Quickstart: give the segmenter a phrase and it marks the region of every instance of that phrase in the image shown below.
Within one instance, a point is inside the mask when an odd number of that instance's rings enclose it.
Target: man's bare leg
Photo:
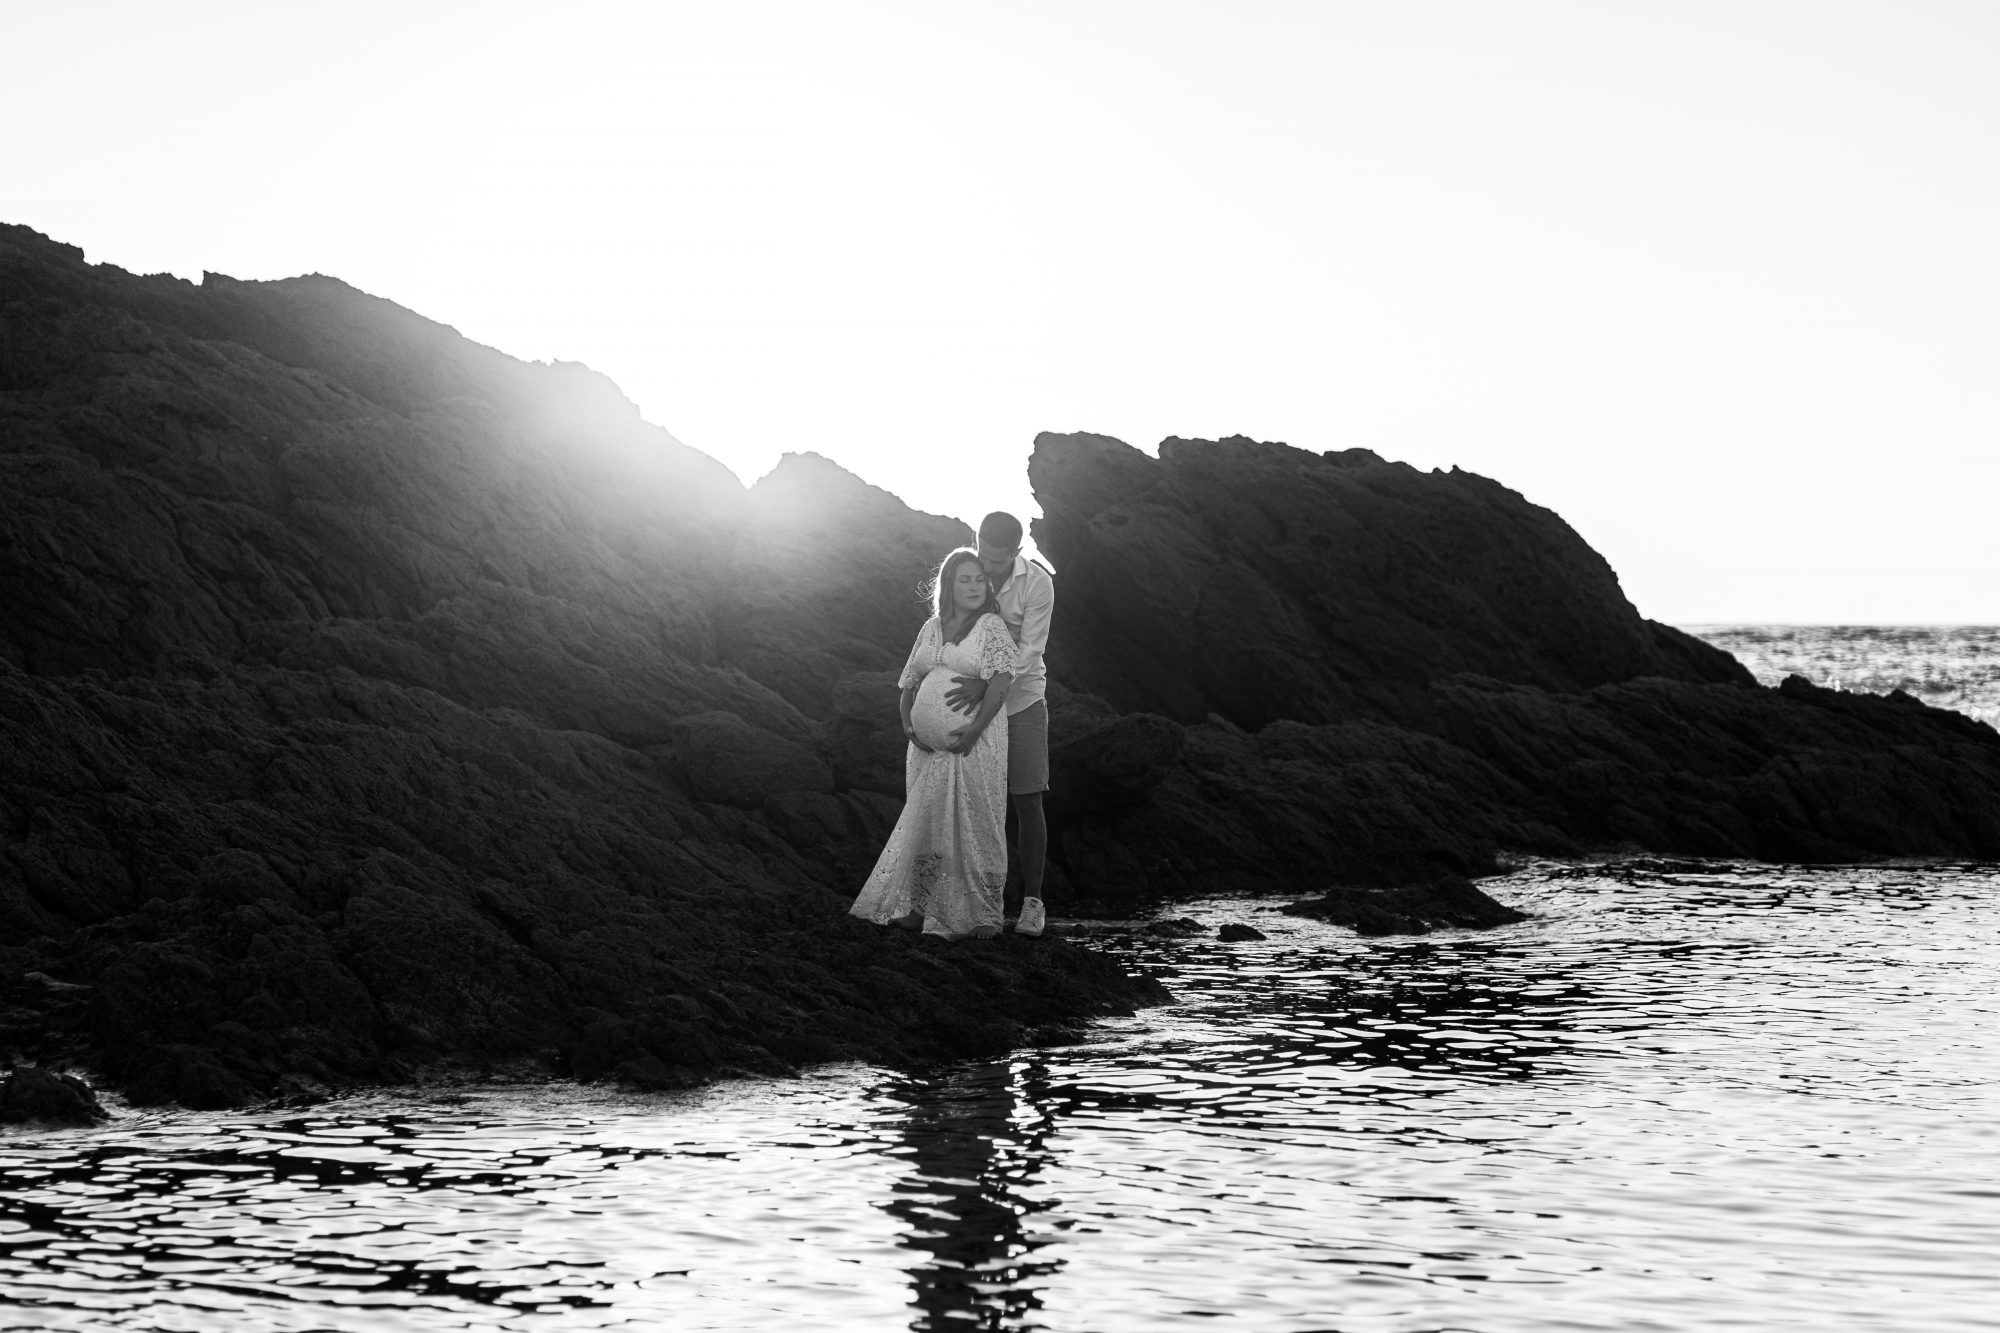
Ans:
[[[1040,935],[1046,912],[1041,899],[1048,837],[1041,792],[1015,793],[1012,798],[1018,824],[1017,830],[1023,885],[1022,913],[1016,933]]]

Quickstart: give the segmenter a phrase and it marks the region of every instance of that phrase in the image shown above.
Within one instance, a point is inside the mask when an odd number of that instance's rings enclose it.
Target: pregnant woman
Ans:
[[[954,938],[992,938],[1000,932],[1006,871],[1007,726],[989,726],[1002,708],[1015,665],[1015,646],[998,608],[975,549],[952,551],[941,564],[933,591],[934,614],[919,633],[901,678],[900,709],[906,738],[906,805],[850,914],[872,921]],[[986,694],[971,720],[947,707],[944,698],[959,675],[975,675],[990,681]]]

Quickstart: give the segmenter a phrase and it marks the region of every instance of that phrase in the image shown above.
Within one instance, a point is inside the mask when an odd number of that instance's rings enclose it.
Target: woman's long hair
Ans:
[[[969,561],[978,563],[978,551],[969,547],[961,547],[952,551],[945,556],[927,591],[942,634],[950,618],[948,611],[953,609],[952,592],[957,566]],[[968,618],[957,636],[947,639],[954,643],[961,641],[972,625],[977,624],[981,617],[988,612],[998,613],[999,608],[996,595],[989,582],[985,603]]]

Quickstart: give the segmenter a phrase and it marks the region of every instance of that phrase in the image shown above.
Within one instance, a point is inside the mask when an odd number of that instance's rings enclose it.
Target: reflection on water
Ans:
[[[914,1171],[898,1183],[882,1208],[902,1226],[906,1245],[923,1257],[908,1267],[920,1327],[1022,1327],[1041,1306],[1038,1289],[1061,1262],[1038,1255],[1055,1237],[1038,1233],[1039,1215],[1050,1211],[1054,1201],[1037,1197],[1033,1182],[1047,1158],[1045,1146],[1053,1121],[1037,1108],[1036,1086],[1044,1081],[1028,1061],[1018,1077],[1014,1061],[978,1062],[920,1080],[889,1084],[890,1094],[903,1108],[895,1119]]]
[[[746,1328],[788,1318],[805,1327],[1052,1329],[1484,1330],[1757,1328],[1938,1330],[1989,1327],[2000,1219],[1992,1165],[2000,1132],[2000,918],[1991,866],[1813,870],[1652,861],[1607,867],[1539,866],[1492,887],[1537,917],[1495,932],[1370,941],[1245,900],[1175,905],[1174,915],[1254,921],[1271,938],[1246,945],[1108,933],[1095,946],[1170,972],[1176,1005],[1104,1026],[1092,1043],[911,1075],[851,1066],[664,1097],[560,1087],[355,1098],[302,1112],[129,1114],[94,1130],[0,1134],[0,1328],[176,1330]]]

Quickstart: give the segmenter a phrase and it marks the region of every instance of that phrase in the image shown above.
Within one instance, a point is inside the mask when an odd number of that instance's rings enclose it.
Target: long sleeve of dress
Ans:
[[[979,674],[982,679],[989,679],[997,674],[1014,674],[1017,670],[1018,650],[1004,620],[996,614],[989,614],[982,619],[979,627],[982,637],[979,660]]]
[[[924,625],[918,635],[898,682],[900,689],[908,689],[920,684],[935,661],[940,639],[939,623],[936,617],[931,617]]]

